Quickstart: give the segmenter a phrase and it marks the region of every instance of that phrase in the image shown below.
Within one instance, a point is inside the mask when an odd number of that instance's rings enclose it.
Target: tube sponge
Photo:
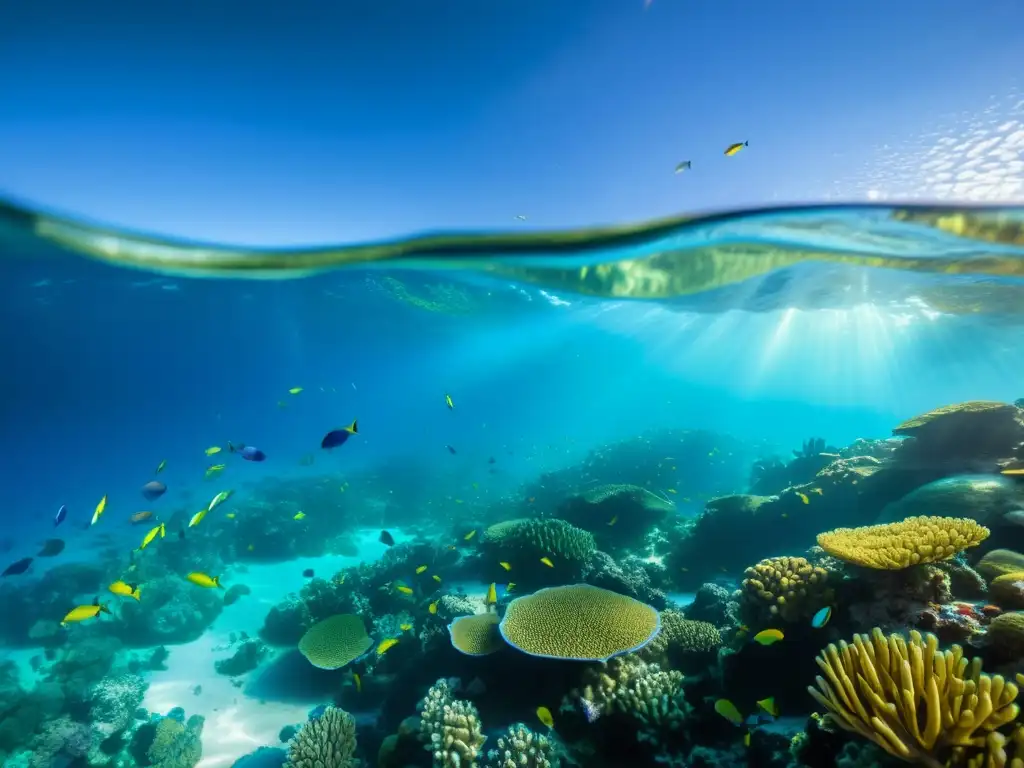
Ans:
[[[852,646],[844,642],[829,645],[816,659],[823,675],[816,678],[817,687],[807,689],[840,728],[862,735],[900,759],[936,767],[946,764],[954,753],[961,759],[968,748],[984,748],[992,732],[1016,720],[1018,686],[1000,676],[983,675],[979,658],[968,663],[959,645],[939,652],[937,638],[912,631],[908,640],[897,634],[886,636],[876,627],[870,635],[854,635]]]
[[[968,548],[977,546],[989,536],[990,531],[973,519],[919,516],[892,523],[851,528],[839,528],[817,535],[817,543],[828,553],[846,562],[870,568],[888,570],[900,570],[916,564],[942,561]]]
[[[289,745],[288,760],[283,768],[355,768],[359,763],[352,758],[356,748],[356,724],[354,718],[347,711],[328,705],[319,717],[309,720],[298,732]]]

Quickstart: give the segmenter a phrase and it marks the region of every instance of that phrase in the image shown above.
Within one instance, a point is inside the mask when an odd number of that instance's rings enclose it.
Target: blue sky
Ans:
[[[871,175],[886,146],[926,132],[949,113],[980,108],[1013,85],[1024,48],[1019,1],[995,0],[980,7],[947,0],[842,3],[655,0],[646,11],[642,0],[392,0],[384,2],[156,3],[117,0],[97,6],[66,2],[17,3],[6,9],[0,36],[0,192],[98,220],[198,238],[272,244],[366,239],[441,227],[511,227],[517,214],[529,215],[527,226],[557,227],[640,219],[688,210],[818,198],[842,180]],[[726,144],[749,139],[750,150],[728,160],[721,155]],[[672,167],[685,158],[693,161],[693,172],[674,177]]]

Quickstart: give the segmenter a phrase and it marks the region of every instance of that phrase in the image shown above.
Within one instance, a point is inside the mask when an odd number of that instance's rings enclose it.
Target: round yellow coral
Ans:
[[[764,613],[773,618],[778,616],[787,621],[795,621],[809,617],[816,611],[831,602],[833,595],[827,583],[828,573],[825,569],[812,565],[805,557],[770,557],[745,570],[741,588],[744,604],[758,614]]]
[[[316,624],[305,633],[299,642],[298,649],[315,666],[322,669],[338,669],[360,657],[372,646],[372,640],[368,635],[361,617],[350,614],[338,614]]]
[[[542,589],[531,595],[517,598],[510,603],[499,626],[500,632],[509,645],[529,655],[569,660],[592,661],[606,661],[614,656],[640,650],[656,635],[660,628],[660,616],[656,609],[632,598],[586,584],[579,584]]]
[[[493,613],[457,617],[449,626],[449,630],[452,646],[457,650],[467,655],[476,656],[488,655],[497,652],[505,645],[498,629],[499,620],[497,615]]]
[[[920,516],[908,518],[900,522],[854,528],[839,528],[817,535],[817,543],[832,555],[844,561],[873,569],[900,570],[916,564],[936,562],[947,559],[967,548],[977,546],[989,536],[990,530],[971,519]]]

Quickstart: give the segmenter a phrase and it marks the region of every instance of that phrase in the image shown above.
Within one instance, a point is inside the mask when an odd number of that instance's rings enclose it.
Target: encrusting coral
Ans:
[[[303,636],[297,645],[300,651],[315,667],[331,670],[340,668],[360,657],[372,647],[373,641],[367,633],[362,617],[351,614],[338,614],[315,624]]]
[[[639,650],[649,643],[660,631],[660,616],[657,610],[632,598],[586,584],[577,584],[539,590],[533,594],[514,599],[508,606],[499,627],[506,643],[529,655],[580,661],[606,661],[615,656]]]
[[[999,676],[983,675],[979,658],[969,663],[958,645],[940,652],[936,637],[912,631],[908,640],[897,634],[886,636],[876,627],[871,635],[854,635],[852,646],[844,642],[826,647],[816,660],[823,673],[808,690],[838,726],[873,741],[895,757],[936,768],[946,765],[976,764],[981,750],[989,749],[989,759],[1006,744],[1006,737],[996,730],[1013,722],[1018,714],[1018,686]],[[997,761],[986,765],[1003,765]]]
[[[591,667],[584,672],[582,689],[572,691],[575,698],[582,698],[593,704],[603,715],[615,712],[632,715],[646,724],[658,724],[683,714],[674,698],[682,685],[683,675],[675,670],[663,671],[658,664],[649,664],[634,654],[613,659],[601,667]]]
[[[989,536],[990,530],[971,519],[920,516],[908,518],[900,522],[854,528],[839,528],[817,535],[817,543],[828,553],[846,562],[870,568],[884,570],[899,570],[921,563],[932,563],[947,559],[961,551],[978,545]]]
[[[498,629],[499,618],[495,612],[470,616],[464,616],[455,618],[449,626],[449,630],[452,646],[462,653],[472,656],[482,656],[494,653],[502,649],[505,644]]]
[[[347,711],[328,705],[319,717],[309,720],[298,732],[289,744],[288,758],[283,768],[354,768],[359,762],[352,758],[356,748],[356,724],[354,718]]]
[[[429,689],[422,703],[421,720],[421,733],[427,742],[425,748],[432,752],[434,768],[475,768],[477,758],[486,740],[482,732],[477,710],[471,703],[461,700],[455,700],[446,681],[442,679]]]
[[[705,654],[716,650],[722,645],[721,632],[712,624],[705,621],[687,619],[679,612],[669,609],[660,612],[661,630],[638,654],[645,661],[656,661],[661,662],[668,657],[684,656],[688,654]]]
[[[594,552],[596,545],[592,534],[574,526],[564,520],[554,519],[521,518],[498,523],[487,528],[481,536],[481,542],[483,546],[514,550],[529,550],[538,557],[548,555],[571,561],[584,561]]]
[[[779,618],[789,622],[798,621],[809,617],[822,607],[831,603],[834,594],[828,584],[828,571],[812,564],[802,557],[773,557],[762,560],[754,566],[746,569],[741,586],[742,603],[747,613],[754,613],[756,618]]]

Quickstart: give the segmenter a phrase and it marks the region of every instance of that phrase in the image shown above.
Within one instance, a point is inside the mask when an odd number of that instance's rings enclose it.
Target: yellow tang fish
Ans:
[[[235,519],[236,515],[236,513],[232,512],[228,513],[224,516],[228,519]]]
[[[428,569],[428,565],[424,565],[420,566],[415,569],[415,573],[418,575],[423,573]]]
[[[196,585],[206,588],[219,588],[223,589],[219,577],[211,577],[203,573],[197,572],[191,572],[186,577],[187,580]]]
[[[429,613],[433,615],[437,613],[438,606],[438,602],[436,601],[429,604],[428,609]]]
[[[487,605],[493,605],[497,603],[496,585],[495,583],[491,583],[488,589],[485,601]]]
[[[402,623],[399,628],[403,631],[409,631],[413,629],[413,625],[409,623]]]
[[[470,541],[476,534],[476,528],[468,533],[463,537],[465,541]]]
[[[402,593],[408,595],[412,595],[415,591],[410,587],[403,585],[401,585],[396,587],[397,590]]]
[[[543,706],[537,707],[536,713],[538,718],[542,724],[549,728],[553,728],[554,724],[553,717],[549,709]]]
[[[207,473],[215,473],[220,472],[226,469],[226,464],[220,463],[222,464],[215,464],[211,465],[206,469]]]
[[[549,567],[554,567],[554,565],[551,559],[547,557],[542,557],[539,561]]]
[[[297,395],[301,393],[304,389],[301,387],[293,387],[288,390],[289,394],[293,395]]]
[[[1001,474],[1005,475],[1010,476],[1024,475],[1024,468],[1015,468],[1011,469],[1007,469],[1001,470]]]
[[[391,648],[398,644],[399,640],[395,638],[387,638],[378,645],[376,652],[378,656],[382,655]]]
[[[498,563],[504,570],[509,571],[511,570],[511,566],[509,562],[502,561]]]
[[[105,509],[108,497],[104,495],[96,507],[92,517],[90,525],[95,525],[102,515]]]
[[[139,548],[140,550],[144,550],[159,534],[162,539],[165,534],[165,523],[161,523],[149,531],[144,538]]]
[[[208,511],[211,512],[219,505],[225,502],[232,495],[233,491],[221,491],[212,499],[208,506]]]
[[[448,409],[453,410],[454,406],[452,398],[449,394],[445,394],[445,402]]]
[[[300,511],[301,512],[298,512],[293,516],[293,520],[299,521],[303,520],[306,516],[304,512]]]
[[[756,642],[765,646],[769,646],[784,639],[784,635],[781,630],[770,628],[758,632],[752,639]]]
[[[158,474],[164,470],[168,461],[165,459],[160,462],[156,468],[155,474]]]
[[[138,601],[140,600],[139,591],[139,587],[131,585],[123,581],[118,580],[111,584],[108,588],[111,593],[121,596],[130,597]]]
[[[678,493],[677,489],[673,488],[669,488],[668,487],[667,492],[672,494],[676,494]]]
[[[437,583],[441,583],[442,580],[440,576],[436,574],[435,573],[432,577]]]
[[[749,141],[745,141],[743,142],[735,143],[730,145],[725,149],[724,154],[727,156],[732,156],[739,152],[742,148],[749,146]]]
[[[210,456],[214,455],[218,453],[222,450],[220,446],[212,446],[204,450],[205,455]]]
[[[511,592],[513,591],[516,585],[514,582],[510,582],[506,585],[505,589],[506,593]]]
[[[607,525],[610,526],[614,526],[618,519],[618,515],[614,515],[608,522]]]
[[[773,717],[779,717],[780,713],[780,709],[776,703],[774,697],[768,697],[764,699],[756,701],[756,704],[769,715]]]
[[[740,725],[743,721],[743,716],[732,702],[727,699],[718,699],[714,705],[715,711],[734,725]]]
[[[360,675],[357,673],[353,673],[353,680],[357,693],[361,693],[362,689],[362,685]]]
[[[61,626],[66,626],[70,623],[83,621],[92,618],[96,618],[101,613],[112,614],[105,605],[99,603],[98,597],[92,605],[81,605],[74,608],[60,622]]]
[[[194,527],[200,523],[208,513],[208,508],[204,508],[193,515],[188,524],[188,528]]]
[[[744,734],[743,739],[744,746],[749,747],[751,740],[751,734],[749,731]]]
[[[799,497],[803,504],[809,504],[809,498],[806,494],[799,492],[795,493]]]

